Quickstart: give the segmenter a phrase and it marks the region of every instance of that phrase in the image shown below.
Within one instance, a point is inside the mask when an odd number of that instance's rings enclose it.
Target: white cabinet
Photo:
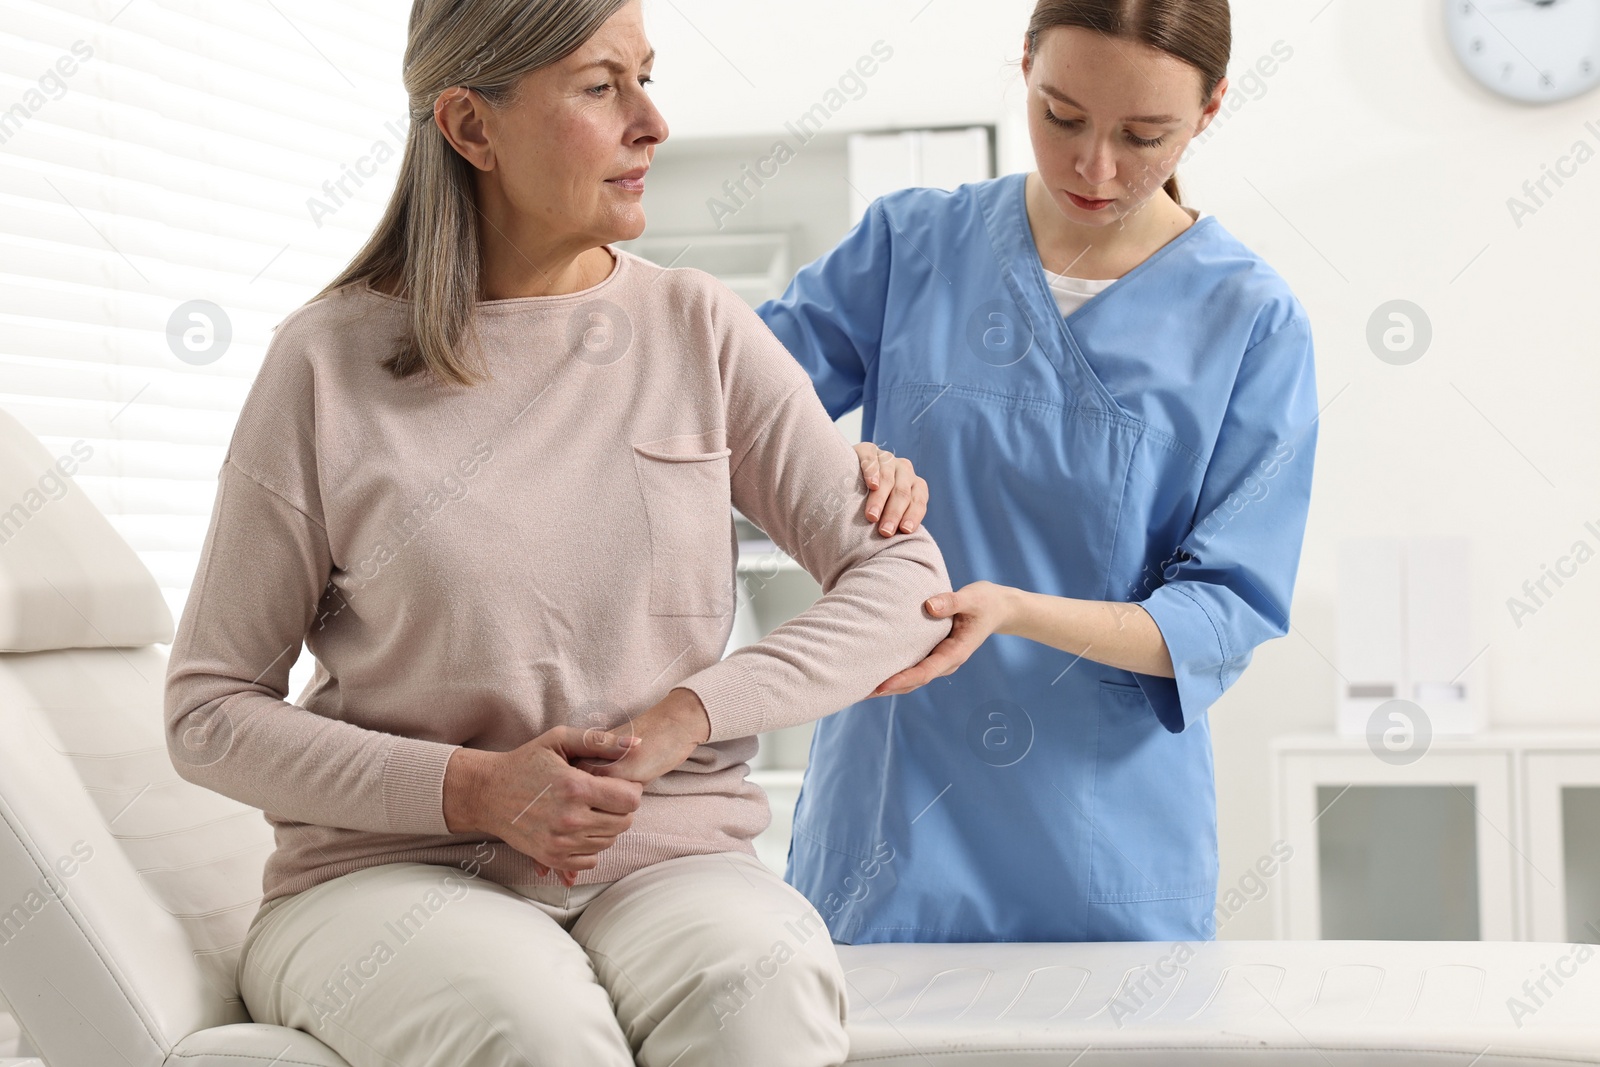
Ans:
[[[1525,798],[1522,838],[1526,843],[1517,865],[1528,906],[1528,938],[1535,941],[1600,943],[1600,746],[1591,741],[1587,750],[1553,746],[1530,748],[1521,753],[1521,769]]]
[[[962,184],[994,177],[993,130],[987,126],[953,129],[910,130],[852,135],[848,142],[848,177],[851,193],[851,225],[858,221],[876,197],[907,187],[927,187],[953,189]]]
[[[1424,716],[1431,734],[1472,736],[1485,728],[1484,705],[1476,683],[1462,678],[1463,666],[1475,660],[1471,627],[1471,540],[1464,537],[1362,537],[1345,539],[1340,543],[1338,575],[1339,603],[1338,729],[1341,734],[1359,737],[1372,731],[1374,718],[1387,724],[1392,706],[1409,716]]]
[[[1277,936],[1297,939],[1536,940],[1556,942],[1600,942],[1600,734],[1484,734],[1471,737],[1434,738],[1424,752],[1407,754],[1370,746],[1366,739],[1316,735],[1279,738],[1273,743],[1274,821],[1278,836],[1293,848],[1275,913]]]
[[[682,267],[699,269],[716,277],[753,307],[782,295],[792,275],[789,235],[781,233],[738,233],[724,234],[709,232],[672,235],[650,235],[619,243],[619,247],[665,267]]]

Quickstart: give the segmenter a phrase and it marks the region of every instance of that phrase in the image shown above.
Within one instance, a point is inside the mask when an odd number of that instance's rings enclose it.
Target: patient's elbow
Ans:
[[[925,527],[919,527],[914,533],[900,535],[900,546],[906,555],[918,561],[928,568],[935,586],[929,596],[952,590],[947,566],[940,548]]]
[[[923,536],[927,542],[920,548],[922,559],[932,574],[932,590],[924,599],[944,593],[949,593],[954,591],[946,563],[939,547],[923,527],[912,536]],[[951,620],[940,620],[946,623],[946,632],[950,627]]]
[[[953,630],[954,618],[939,618],[928,611],[928,600],[936,596],[952,592],[953,588],[942,553],[925,528],[918,531],[916,535],[925,538],[925,545],[919,546],[918,559],[927,569],[928,575],[927,585],[918,603],[918,609],[921,620],[928,626],[931,636],[930,649],[949,636]]]
[[[232,752],[234,736],[233,724],[225,699],[212,701],[195,708],[166,716],[165,732],[169,756],[179,777],[196,784],[209,784],[215,777],[213,771]]]

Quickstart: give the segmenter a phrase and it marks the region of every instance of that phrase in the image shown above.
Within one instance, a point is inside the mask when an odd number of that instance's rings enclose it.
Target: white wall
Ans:
[[[1249,0],[1235,5],[1241,25],[1239,58],[1258,56],[1281,38],[1294,49],[1293,58],[1187,167],[1190,194],[1272,262],[1293,285],[1315,322],[1323,415],[1314,499],[1294,614],[1296,633],[1259,651],[1255,666],[1214,710],[1225,882],[1271,844],[1264,800],[1266,741],[1276,732],[1323,727],[1333,715],[1335,563],[1339,538],[1369,534],[1464,535],[1474,538],[1474,649],[1486,649],[1464,677],[1484,688],[1492,726],[1600,725],[1587,674],[1600,613],[1600,567],[1578,573],[1536,616],[1514,625],[1505,601],[1572,545],[1600,510],[1589,476],[1600,440],[1592,410],[1600,393],[1592,321],[1600,261],[1583,240],[1600,235],[1600,165],[1581,174],[1519,230],[1505,201],[1582,137],[1600,144],[1584,123],[1600,119],[1600,96],[1537,110],[1502,103],[1472,84],[1447,52],[1440,4],[1341,0],[1309,20],[1323,4]],[[1367,320],[1380,303],[1399,298],[1419,303],[1433,321],[1434,345],[1417,363],[1397,368],[1375,358],[1365,340]],[[1263,907],[1229,925],[1227,936],[1266,936],[1270,927]]]
[[[1315,324],[1323,415],[1314,498],[1289,637],[1260,648],[1253,666],[1213,710],[1222,833],[1222,881],[1230,884],[1271,847],[1266,744],[1277,733],[1331,728],[1335,685],[1335,562],[1340,538],[1371,534],[1472,536],[1476,554],[1472,583],[1479,656],[1464,679],[1484,687],[1494,726],[1600,725],[1588,671],[1600,618],[1600,561],[1584,567],[1536,615],[1515,626],[1505,602],[1580,538],[1600,547],[1583,523],[1600,518],[1592,470],[1600,453],[1600,364],[1595,341],[1600,268],[1600,159],[1588,165],[1519,229],[1505,201],[1582,139],[1600,148],[1600,94],[1540,109],[1503,104],[1472,83],[1447,51],[1441,0],[1234,0],[1237,109],[1180,169],[1188,201],[1210,211],[1289,279]],[[1015,64],[1030,4],[1022,0],[910,0],[890,3],[814,0],[802,8],[712,0],[646,1],[649,30],[660,53],[657,96],[678,138],[769,135],[822,98],[843,71],[881,39],[895,54],[832,119],[838,130],[992,122],[1000,125],[1002,171],[1028,167]],[[1420,304],[1434,325],[1432,349],[1415,364],[1394,367],[1375,358],[1364,337],[1377,306],[1399,297]],[[1270,937],[1270,904],[1260,902],[1229,920],[1226,937]],[[1290,54],[1269,77],[1245,88],[1241,74],[1275,47]]]
[[[894,54],[866,82],[866,92],[838,112],[833,121],[859,129],[927,125],[961,125],[995,120],[995,103],[1012,79],[1030,6],[1021,0],[814,0],[802,5],[714,0],[645,0],[647,30],[658,51],[655,94],[677,138],[769,133],[811,108],[879,41]]]

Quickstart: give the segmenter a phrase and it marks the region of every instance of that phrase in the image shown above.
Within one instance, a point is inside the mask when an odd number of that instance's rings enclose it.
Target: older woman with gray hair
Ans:
[[[764,794],[745,778],[758,733],[830,715],[925,656],[951,629],[920,606],[950,586],[941,555],[924,530],[883,536],[862,512],[882,506],[801,369],[745,304],[704,273],[660,268],[609,245],[643,232],[643,178],[668,128],[644,91],[653,61],[637,0],[417,0],[404,67],[412,119],[397,189],[375,234],[342,275],[277,327],[229,445],[200,565],[171,654],[165,705],[170,754],[184,777],[262,809],[277,833],[237,976],[253,1019],[308,1030],[357,1067],[831,1065],[846,1058],[844,978],[824,923],[808,901],[755,859],[751,841],[771,820]],[[819,580],[825,595],[767,638],[723,658],[735,605],[735,505]],[[312,681],[291,704],[287,678],[303,642],[317,659]]]

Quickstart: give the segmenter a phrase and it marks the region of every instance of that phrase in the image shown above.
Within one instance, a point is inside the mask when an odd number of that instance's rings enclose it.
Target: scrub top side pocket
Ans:
[[[1102,679],[1098,687],[1095,773],[1092,798],[1093,843],[1087,902],[1104,904],[1173,899],[1215,893],[1217,879],[1215,819],[1211,819],[1209,833],[1195,834],[1193,811],[1215,809],[1209,729],[1202,718],[1181,733],[1172,733],[1159,723],[1153,707],[1137,683]]]
[[[729,461],[732,450],[724,446],[722,430],[633,443],[635,466],[648,526],[651,558],[649,613],[660,616],[731,616],[735,606],[734,544]]]

